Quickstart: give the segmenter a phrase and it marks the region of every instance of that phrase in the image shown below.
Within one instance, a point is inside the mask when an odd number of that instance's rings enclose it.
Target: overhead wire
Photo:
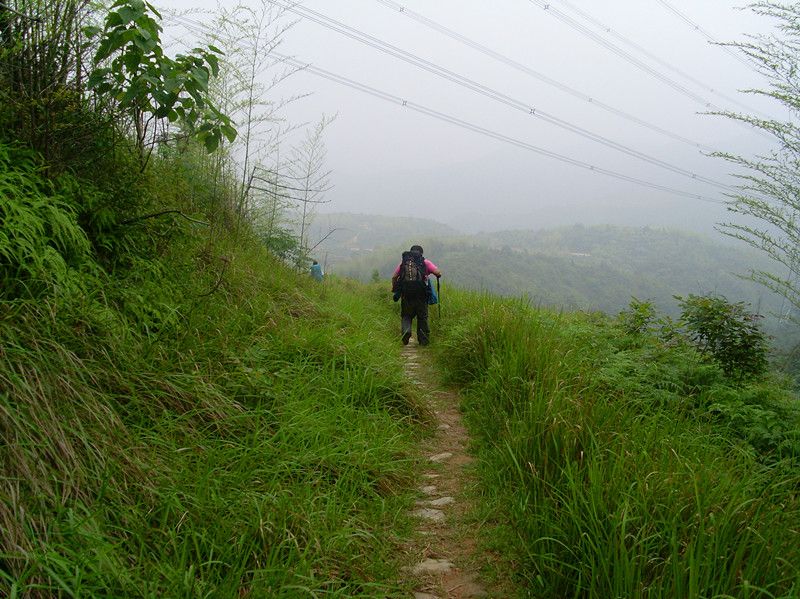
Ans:
[[[543,0],[527,0],[532,4],[538,6],[580,33],[647,73],[654,77],[685,96],[700,104],[705,108],[715,108],[713,104],[708,100],[668,77],[597,34],[574,19]]]
[[[549,1],[541,0],[527,0],[532,4],[538,6],[580,33],[599,44],[626,61],[655,78],[676,91],[709,109],[716,112],[724,112],[724,110],[707,99],[699,95],[631,54],[618,46],[610,42],[590,29],[552,5]],[[745,123],[734,121],[756,134],[764,134],[760,130],[752,128]]]
[[[563,4],[586,20],[590,22],[611,36],[642,54],[658,64],[671,71],[701,88],[732,104],[734,104],[752,113],[756,113],[766,117],[759,111],[736,99],[729,96],[712,87],[708,87],[707,83],[698,79],[648,50],[576,6],[568,0],[558,0]]]
[[[527,65],[508,57],[445,26],[392,0],[374,0],[378,3],[400,14],[453,39],[495,60],[579,99],[628,121],[651,130],[659,134],[681,142],[707,152],[712,152],[716,149],[675,133],[601,101],[590,95],[574,88],[533,69]]]
[[[273,4],[352,39],[399,59],[514,109],[547,122],[617,151],[675,173],[729,191],[733,190],[732,186],[695,173],[610,139],[548,113],[527,103],[498,91],[452,71],[433,62],[413,54],[316,11],[295,5],[286,5],[276,0],[268,0]]]
[[[542,148],[529,143],[483,127],[462,119],[358,82],[307,63],[301,62],[292,58],[273,51],[273,55],[303,70],[332,81],[396,104],[443,121],[509,144],[588,170],[650,188],[689,198],[717,204],[723,204],[726,202],[690,192],[651,182],[601,167]]]
[[[643,187],[665,192],[677,196],[715,204],[724,205],[726,201],[656,183],[628,175],[545,149],[501,133],[470,122],[354,80],[277,52],[273,50],[270,54],[283,63],[289,64],[303,71],[372,96],[430,117],[491,138],[579,168],[638,185]],[[196,33],[206,34],[203,24],[184,16],[178,16],[173,19]]]
[[[750,69],[758,72],[754,67],[754,65],[738,53],[734,51],[726,44],[718,40],[707,31],[665,0],[655,0],[675,15],[692,29],[700,34],[710,43],[719,46],[725,52],[733,58]]]

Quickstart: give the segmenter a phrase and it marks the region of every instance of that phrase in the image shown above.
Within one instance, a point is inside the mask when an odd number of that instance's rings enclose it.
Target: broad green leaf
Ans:
[[[93,25],[87,26],[82,29],[84,35],[90,39],[94,37],[103,31],[103,28]]]
[[[145,4],[148,9],[155,14],[158,19],[162,19],[162,17],[160,13],[151,3],[147,2],[145,2]]]
[[[214,152],[218,148],[220,139],[217,135],[209,134],[204,137],[204,143],[206,150],[210,153]]]
[[[126,25],[132,21],[136,18],[136,11],[127,6],[121,8],[117,13],[120,19],[120,24]]]
[[[90,75],[88,81],[88,86],[91,90],[96,87],[105,81],[109,70],[108,68],[98,68],[93,71]]]
[[[135,45],[145,53],[148,53],[152,51],[156,44],[154,40],[140,36],[138,36],[134,41]]]
[[[222,132],[230,143],[234,142],[237,136],[237,130],[233,127],[229,125],[225,124],[221,126]]]
[[[118,12],[111,12],[107,17],[105,23],[105,27],[107,30],[115,28],[121,26],[123,23],[122,19]]]
[[[126,53],[123,58],[123,63],[128,71],[131,73],[135,73],[138,71],[141,64],[141,56],[142,56],[140,52],[132,51],[134,49],[129,49]]]

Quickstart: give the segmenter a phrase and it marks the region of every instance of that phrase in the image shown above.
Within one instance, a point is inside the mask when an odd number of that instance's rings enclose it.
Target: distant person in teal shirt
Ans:
[[[313,279],[317,281],[323,281],[324,275],[321,265],[315,260],[312,260],[312,265],[310,268],[310,274]]]

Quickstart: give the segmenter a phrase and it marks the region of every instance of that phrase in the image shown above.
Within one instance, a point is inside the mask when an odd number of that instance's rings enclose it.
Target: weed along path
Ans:
[[[425,350],[412,341],[403,351],[408,375],[414,383],[424,386],[438,423],[436,434],[421,446],[422,455],[419,497],[412,514],[418,525],[407,547],[409,567],[405,571],[414,583],[414,599],[460,599],[495,596],[479,579],[478,570],[481,564],[473,529],[468,526],[466,520],[469,508],[466,490],[474,481],[467,465],[472,460],[467,453],[468,435],[462,423],[458,407],[459,400],[456,394],[443,388],[433,368],[426,359]]]

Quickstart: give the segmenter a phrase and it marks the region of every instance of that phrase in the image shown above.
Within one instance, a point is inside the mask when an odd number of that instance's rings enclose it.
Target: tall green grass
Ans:
[[[779,382],[762,382],[744,388],[726,380],[715,366],[704,362],[689,348],[629,337],[611,320],[600,315],[554,313],[530,308],[524,304],[450,292],[447,306],[449,325],[437,356],[452,382],[465,386],[464,410],[476,438],[487,518],[494,522],[491,546],[504,556],[518,583],[520,596],[609,598],[656,597],[795,597],[800,595],[800,471],[793,441],[800,430],[797,401]],[[736,407],[736,400],[753,407],[758,396],[762,413],[784,414],[778,443],[759,444],[762,435],[747,437],[761,425]],[[736,417],[724,417],[719,405],[725,405]]]
[[[372,289],[329,280],[320,285],[282,265],[246,234],[210,236],[204,227],[168,216],[137,223],[130,239],[151,242],[101,262],[84,246],[83,263],[63,261],[65,277],[45,279],[39,269],[19,270],[31,262],[4,260],[4,276],[18,283],[37,276],[37,285],[4,286],[0,300],[0,597],[367,597],[404,596],[394,555],[401,534],[409,528],[414,447],[429,418],[416,392],[402,375],[399,348],[389,330],[388,313]],[[64,252],[43,231],[33,236],[43,251]],[[22,256],[21,238],[5,238],[4,256]],[[40,185],[35,205],[46,205],[50,186]],[[117,229],[119,248],[125,247],[125,228]]]

